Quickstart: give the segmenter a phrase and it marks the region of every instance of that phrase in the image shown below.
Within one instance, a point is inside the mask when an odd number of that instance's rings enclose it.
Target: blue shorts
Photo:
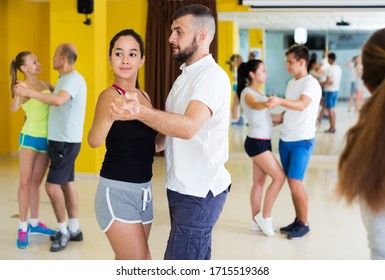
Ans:
[[[133,183],[113,180],[100,177],[98,187],[96,192],[94,204],[96,216],[100,229],[106,232],[115,220],[123,223],[132,224],[140,223],[144,224],[148,224],[152,222],[153,218],[152,189],[151,181],[144,183]]]
[[[315,139],[314,139],[296,141],[292,142],[279,141],[279,152],[282,166],[285,172],[286,176],[290,179],[303,180],[307,168],[313,151],[315,143]]]
[[[233,87],[232,88],[235,93],[237,92],[237,84],[233,84]]]
[[[211,248],[212,230],[222,211],[230,186],[226,190],[214,197],[211,190],[205,198],[181,194],[177,192],[167,189],[167,195],[168,199],[171,224],[171,228],[164,258],[167,260],[207,260],[211,259]]]
[[[28,148],[34,150],[38,152],[42,152],[46,153],[47,152],[48,144],[47,138],[43,137],[35,137],[20,133],[19,142],[19,146],[21,147]]]
[[[333,91],[335,92],[325,92],[325,107],[328,108],[333,108],[335,107],[338,96],[338,91]]]
[[[251,138],[247,136],[245,141],[244,146],[246,152],[249,157],[253,157],[262,153],[266,151],[272,151],[271,141],[269,138],[268,140]]]

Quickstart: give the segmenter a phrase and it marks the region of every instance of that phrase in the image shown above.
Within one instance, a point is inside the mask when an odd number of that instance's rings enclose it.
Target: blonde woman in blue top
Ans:
[[[246,64],[246,69],[248,85],[241,93],[240,101],[241,107],[249,123],[249,132],[244,144],[245,150],[249,157],[252,158],[253,166],[253,183],[250,195],[251,208],[253,220],[252,221],[252,229],[257,230],[262,230],[267,236],[271,237],[275,235],[272,223],[271,210],[274,202],[285,180],[285,175],[280,165],[272,153],[271,142],[274,124],[282,123],[282,115],[272,114],[265,104],[268,99],[261,91],[261,85],[267,80],[267,72],[264,63],[260,60],[249,60]],[[267,189],[263,205],[262,200],[263,190],[267,176],[271,176],[272,180]]]
[[[51,235],[56,232],[39,221],[39,217],[40,186],[48,166],[47,143],[47,136],[48,116],[49,106],[35,99],[20,96],[14,93],[14,87],[17,82],[17,71],[20,71],[24,76],[24,82],[27,87],[49,95],[54,88],[50,83],[39,80],[37,76],[41,73],[41,66],[35,54],[28,51],[24,51],[19,53],[11,63],[10,69],[11,81],[11,95],[12,93],[11,112],[17,112],[21,106],[26,115],[24,124],[20,134],[19,145],[20,182],[18,190],[18,198],[20,222],[19,223],[18,235],[16,243],[18,247],[22,249],[28,247],[29,243],[28,238],[28,234],[38,234]],[[30,219],[28,224],[27,218],[30,209]]]

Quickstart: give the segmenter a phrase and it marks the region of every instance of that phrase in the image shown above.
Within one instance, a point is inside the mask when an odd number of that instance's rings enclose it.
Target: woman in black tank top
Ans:
[[[128,90],[136,92],[138,101],[143,105],[151,107],[151,101],[146,93],[138,89],[137,77],[139,68],[144,64],[144,44],[139,34],[131,30],[123,30],[115,35],[110,42],[109,60],[115,76],[114,84],[103,91],[99,96],[95,111],[93,123],[88,135],[88,141],[91,147],[95,148],[101,146],[105,141],[106,151],[100,174],[103,180],[107,179],[112,188],[116,185],[123,186],[122,197],[130,191],[130,186],[139,186],[151,182],[153,158],[156,152],[156,147],[162,149],[163,137],[159,137],[159,145],[155,144],[157,132],[139,121],[114,121],[110,112],[110,105],[117,98],[124,98]],[[137,221],[135,218],[121,218],[112,204],[108,209],[103,207],[99,197],[95,197],[95,207],[98,221],[100,226],[105,232],[115,253],[115,259],[152,259],[147,242],[150,233],[152,217],[152,211],[150,216],[143,215],[145,211],[145,197],[148,191],[143,196],[143,209],[138,209],[136,213],[129,213],[128,217],[139,217]],[[134,203],[127,201],[127,205],[117,205],[116,209],[123,208],[132,210],[135,205],[142,202]],[[112,203],[113,199],[107,196],[108,203]],[[119,199],[119,193],[117,193],[115,201]],[[106,219],[108,226],[102,225]],[[108,222],[110,215],[112,222]],[[146,220],[142,217],[151,217]],[[114,188],[115,193],[119,192]]]

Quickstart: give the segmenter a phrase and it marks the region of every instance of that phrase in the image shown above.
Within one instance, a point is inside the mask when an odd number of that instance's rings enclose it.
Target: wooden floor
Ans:
[[[348,113],[346,104],[339,104],[337,108],[337,134],[328,134],[321,132],[329,127],[325,120],[316,136],[316,147],[304,183],[309,199],[309,218],[311,234],[303,239],[293,241],[278,233],[275,237],[270,238],[249,229],[251,218],[249,202],[249,194],[251,183],[251,161],[243,151],[243,141],[247,132],[247,127],[230,127],[230,156],[227,166],[232,176],[232,188],[221,216],[214,230],[212,247],[213,251],[212,256],[214,260],[363,260],[369,259],[366,235],[357,205],[348,206],[343,202],[337,200],[335,196],[335,185],[337,177],[336,166],[345,131],[356,119],[356,113]],[[96,222],[93,205],[94,196],[98,179],[96,174],[77,174],[75,181],[78,191],[80,203],[80,223],[85,238],[83,242],[70,242],[65,251],[54,253],[49,252],[50,242],[47,237],[30,236],[30,246],[23,250],[18,249],[15,244],[18,224],[17,190],[18,184],[18,157],[2,157],[0,161],[0,259],[5,260],[92,260],[96,259],[103,260],[113,259],[114,255],[105,236],[99,229]],[[154,165],[153,192],[155,217],[149,241],[153,259],[162,260],[169,229],[168,211],[165,193],[165,165],[164,158],[156,157]],[[275,203],[272,213],[274,226],[280,227],[292,222],[295,215],[288,187],[286,183]],[[51,227],[55,227],[56,223],[48,197],[42,187],[41,196],[40,218]],[[280,126],[274,130],[273,149],[276,153]]]

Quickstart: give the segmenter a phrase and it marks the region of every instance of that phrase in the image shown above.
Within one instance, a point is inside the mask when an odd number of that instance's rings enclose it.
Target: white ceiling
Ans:
[[[240,28],[260,28],[270,30],[293,30],[297,27],[305,27],[309,30],[331,30],[342,31],[349,30],[365,31],[385,28],[385,8],[367,9],[346,9],[325,8],[299,9],[292,8],[286,9],[275,9],[251,9],[247,12],[228,12],[218,13],[218,20],[225,21],[233,21],[237,23]],[[337,26],[336,23],[342,20],[351,24],[348,26]],[[385,0],[381,1],[385,4]]]
[[[305,27],[309,30],[324,30],[343,31],[347,30],[352,31],[371,31],[385,27],[385,4],[385,0],[266,0],[243,0],[244,5],[259,5],[263,7],[259,9],[251,9],[247,12],[226,12],[218,13],[218,19],[224,21],[232,21],[237,23],[240,28],[260,28],[270,30],[293,30],[297,27]],[[342,20],[351,24],[348,26],[337,26],[335,23]],[[47,2],[50,0],[26,0],[32,2]],[[277,8],[262,8],[267,5],[279,7]],[[367,6],[380,6],[384,8],[367,8]],[[293,8],[293,6],[302,7],[306,6],[306,8]],[[330,8],[318,8],[327,6]],[[342,7],[344,8],[335,8],[336,6]],[[366,8],[361,8],[360,6],[366,6]],[[317,8],[311,7],[316,5]],[[355,6],[355,8],[350,7]]]

